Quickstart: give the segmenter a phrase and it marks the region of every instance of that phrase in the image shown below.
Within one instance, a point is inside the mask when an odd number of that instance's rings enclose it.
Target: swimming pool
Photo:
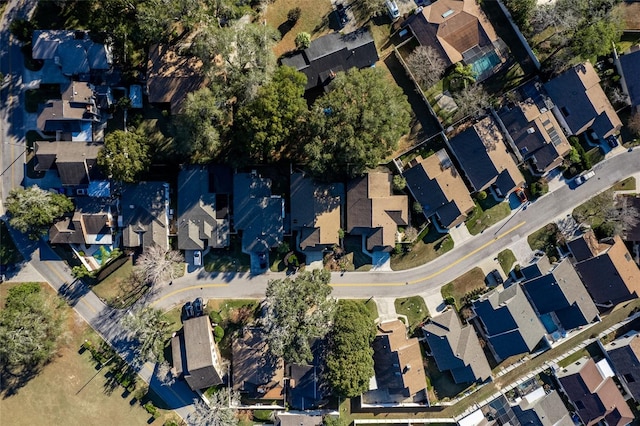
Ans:
[[[559,329],[553,320],[550,314],[544,314],[540,316],[540,319],[544,326],[547,332],[551,334]]]
[[[478,59],[471,64],[473,72],[476,78],[480,77],[484,73],[492,69],[497,65],[502,62],[494,50]]]
[[[109,260],[111,253],[111,248],[107,246],[100,246],[100,249],[96,251],[93,255],[94,258],[98,264],[102,266],[107,260]]]

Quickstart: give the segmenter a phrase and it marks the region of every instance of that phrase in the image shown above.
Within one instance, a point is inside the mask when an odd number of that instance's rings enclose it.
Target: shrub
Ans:
[[[417,201],[416,200],[413,204],[413,208],[414,212],[419,213],[423,213],[423,208],[421,204]]]
[[[253,417],[255,421],[264,422],[270,421],[273,411],[271,410],[254,410],[253,413]]]
[[[301,50],[304,49],[308,48],[310,46],[311,38],[310,34],[306,32],[301,32],[296,35],[294,42],[297,48]]]
[[[533,197],[537,198],[549,192],[548,182],[541,180],[540,181],[534,182],[531,186],[531,193]]]
[[[220,324],[223,321],[221,316],[219,312],[217,311],[212,311],[209,313],[209,317],[212,322],[216,324]]]
[[[300,7],[297,7],[290,9],[287,14],[287,19],[293,26],[299,20],[302,11]]]
[[[222,339],[224,336],[224,329],[218,325],[214,327],[214,339],[216,343],[219,343]]]
[[[455,304],[455,298],[453,296],[449,296],[444,299],[444,302],[448,305],[454,306]]]
[[[156,407],[154,406],[152,402],[147,402],[144,406],[145,410],[151,415],[155,417],[157,415],[158,411]]]
[[[486,199],[487,198],[487,194],[486,191],[479,191],[476,196],[478,200],[480,200],[481,201]]]
[[[393,178],[393,186],[394,190],[399,191],[403,191],[406,187],[406,179],[401,175],[395,175]]]
[[[401,244],[399,243],[397,243],[394,248],[393,252],[395,253],[393,254],[399,254],[403,252],[403,249]]]

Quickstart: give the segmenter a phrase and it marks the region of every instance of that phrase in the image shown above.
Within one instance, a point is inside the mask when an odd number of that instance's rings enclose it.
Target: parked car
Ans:
[[[517,188],[515,192],[521,204],[527,202],[528,200],[528,199],[525,192],[523,188]]]
[[[496,268],[489,273],[487,277],[489,278],[490,277],[489,281],[494,281],[496,285],[500,285],[504,283],[502,276]]]
[[[393,20],[397,19],[400,15],[398,6],[394,0],[386,0],[386,2],[385,2],[389,17]]]
[[[204,311],[203,310],[204,306],[202,297],[197,297],[193,303],[193,307],[195,316],[200,316],[202,315]]]
[[[202,262],[202,255],[200,250],[196,250],[193,254],[193,262],[194,266],[201,266]]]
[[[576,186],[579,186],[583,184],[588,180],[595,176],[595,171],[590,171],[578,176],[575,180]]]
[[[343,4],[340,3],[336,5],[336,13],[338,18],[340,29],[344,28],[344,27],[349,21],[349,17],[347,16],[346,9]]]
[[[618,146],[619,144],[619,143],[616,136],[614,135],[607,137],[607,142],[611,148],[614,148]]]
[[[191,302],[186,302],[183,308],[184,308],[184,312],[186,319],[192,318],[194,315],[194,311],[193,306]]]

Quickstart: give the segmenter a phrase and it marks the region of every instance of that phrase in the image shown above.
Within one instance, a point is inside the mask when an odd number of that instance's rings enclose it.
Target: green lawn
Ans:
[[[516,261],[516,258],[512,251],[506,248],[497,255],[498,261],[506,275],[508,275]]]
[[[543,250],[549,257],[558,255],[555,250],[555,246],[557,243],[558,226],[554,223],[550,223],[541,228],[528,236],[527,241],[532,250]]]
[[[232,236],[230,247],[223,249],[211,249],[204,257],[204,269],[208,272],[212,272],[216,271],[223,272],[235,271],[242,272],[246,272],[250,270],[250,256],[242,252],[240,240],[236,236]]]
[[[356,299],[355,301],[362,303],[363,303],[369,312],[369,315],[372,320],[374,320],[378,318],[378,311],[376,303],[371,299]]]
[[[23,260],[23,257],[17,249],[14,242],[9,233],[6,225],[4,221],[0,221],[0,264],[7,265],[19,262]]]
[[[632,176],[615,184],[612,189],[615,191],[635,191],[636,189],[636,181],[635,177]]]
[[[25,93],[25,108],[27,112],[34,113],[38,112],[39,104],[45,103],[46,101],[54,99],[61,99],[60,85],[56,84],[41,84],[39,89],[28,89]]]
[[[426,305],[423,298],[420,296],[413,296],[405,298],[397,298],[394,303],[397,314],[402,315],[406,315],[409,322],[408,326],[411,334],[424,320],[430,316]]]
[[[440,289],[444,300],[448,297],[453,297],[455,300],[457,309],[461,308],[463,304],[462,298],[472,291],[478,289],[482,289],[486,287],[484,280],[485,276],[483,271],[478,267],[476,267],[447,284]]]
[[[92,287],[93,292],[109,306],[117,308],[124,308],[130,306],[142,296],[148,289],[147,284],[141,284],[135,285],[133,281],[129,279],[133,269],[133,264],[130,258],[127,262],[110,274],[103,280]]]
[[[454,245],[452,238],[447,234],[441,234],[433,227],[429,227],[421,239],[419,235],[417,242],[411,248],[411,252],[404,252],[400,254],[392,254],[391,261],[391,266],[394,271],[410,269],[424,264],[453,249]]]
[[[476,203],[476,206],[470,216],[467,218],[466,225],[471,235],[477,235],[496,223],[508,216],[511,212],[508,202],[502,202],[496,204],[489,208],[483,209],[479,203]]]
[[[607,208],[613,205],[613,190],[609,189],[591,198],[573,210],[572,215],[578,222],[583,222],[588,224],[593,228],[595,228],[602,224],[605,220],[604,216]]]
[[[594,342],[579,350],[567,357],[559,361],[558,364],[561,367],[565,367],[573,363],[583,357],[589,357],[593,358],[596,362],[603,358],[603,354],[597,342]]]

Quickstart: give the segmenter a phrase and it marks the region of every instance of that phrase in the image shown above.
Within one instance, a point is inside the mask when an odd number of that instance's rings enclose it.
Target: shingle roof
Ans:
[[[344,184],[320,184],[315,182],[310,178],[301,173],[294,173],[291,177],[290,189],[291,207],[291,229],[300,233],[300,249],[321,250],[339,243],[338,232],[341,227],[342,208],[344,201]]]
[[[487,337],[495,352],[502,359],[515,355],[532,351],[540,342],[546,334],[545,330],[521,288],[517,283],[506,288],[498,287],[473,303],[473,308],[486,331]]]
[[[351,181],[347,184],[346,231],[355,235],[367,235],[367,250],[391,250],[396,241],[397,226],[408,225],[408,199],[406,195],[392,195],[392,176],[387,173],[373,172]]]
[[[70,75],[86,74],[93,70],[108,70],[112,62],[111,52],[105,45],[93,42],[90,38],[88,32],[82,31],[56,30],[35,30],[32,36],[32,55],[33,59],[52,60],[56,59],[56,64],[61,67],[63,74]]]
[[[538,399],[529,402],[526,397],[522,399],[519,405],[513,407],[514,413],[522,426],[574,426],[572,419],[557,391],[554,390]]]
[[[147,247],[154,244],[166,249],[168,245],[168,228],[167,207],[165,194],[168,189],[163,182],[141,182],[135,185],[127,185],[123,187],[120,206],[123,229],[123,246],[128,247]]]
[[[379,60],[373,37],[366,27],[347,34],[331,33],[313,40],[308,48],[289,57],[281,59],[283,65],[290,66],[304,73],[307,77],[306,89],[327,85],[331,80],[331,72],[347,71],[352,68],[363,68],[372,66]]]
[[[211,324],[208,315],[193,318],[183,321],[183,340],[179,341],[184,344],[184,350],[185,358],[183,363],[185,379],[189,385],[193,390],[206,388],[221,384],[222,380],[219,371],[219,356],[214,342]]]
[[[640,105],[640,82],[638,78],[640,74],[640,50],[638,50],[620,56],[620,63],[624,79],[632,106],[636,106]]]
[[[455,311],[451,309],[442,314],[430,319],[422,328],[423,332],[432,354],[440,371],[450,370],[456,383],[469,383],[477,381],[482,382],[491,378],[491,370],[480,344],[473,327],[469,325],[463,327]]]
[[[244,329],[241,336],[234,338],[232,346],[232,371],[233,389],[244,392],[250,399],[281,399],[285,396],[283,392],[284,366],[283,360],[272,355],[268,348],[264,333],[258,328]]]
[[[102,175],[97,164],[97,155],[104,145],[103,143],[83,142],[70,142],[54,141],[52,142],[35,142],[35,148],[37,163],[35,167],[36,170],[48,170],[56,164],[58,172],[62,184],[75,186],[80,185],[88,185],[91,180],[100,179]]]
[[[611,363],[619,378],[628,388],[634,399],[640,400],[640,333],[634,330],[627,333],[604,346],[607,356]]]
[[[230,193],[216,193],[216,186],[230,187],[232,180],[232,172],[230,168],[225,166],[189,166],[179,172],[178,179],[178,229],[177,233],[178,241],[178,248],[182,250],[202,250],[207,247],[220,248],[228,246],[229,242],[229,222],[226,214],[220,214],[223,210],[228,211],[228,200]],[[215,173],[209,170],[211,168],[218,169]]]
[[[622,125],[620,120],[599,83],[600,79],[589,61],[575,66],[543,85],[557,107],[572,133],[578,135],[593,126],[599,136],[606,137],[616,132]]]
[[[463,180],[444,149],[424,159],[420,156],[415,159],[416,164],[404,171],[403,175],[407,181],[407,185],[415,199],[422,205],[425,218],[437,214],[441,225],[446,228],[453,227],[464,221],[468,213],[473,209],[475,205]]]
[[[598,315],[598,311],[570,261],[566,258],[549,273],[540,277],[524,282],[522,285],[529,298],[540,315],[553,312],[556,316],[565,330],[570,330],[574,328],[588,324],[596,319]]]

